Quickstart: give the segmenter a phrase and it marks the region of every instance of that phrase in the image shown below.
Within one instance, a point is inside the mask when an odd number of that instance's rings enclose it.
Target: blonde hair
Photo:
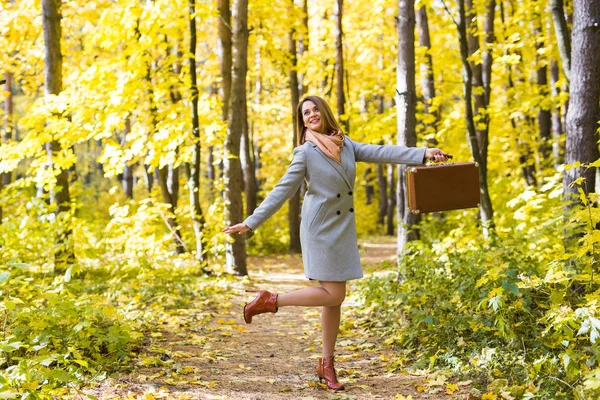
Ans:
[[[323,124],[323,133],[330,134],[341,130],[339,125],[329,105],[323,98],[316,96],[306,96],[298,105],[296,118],[298,137],[298,145],[302,145],[305,141],[305,132],[307,128],[304,124],[302,113],[302,107],[305,102],[310,101],[314,103],[318,109],[321,115],[321,120]]]

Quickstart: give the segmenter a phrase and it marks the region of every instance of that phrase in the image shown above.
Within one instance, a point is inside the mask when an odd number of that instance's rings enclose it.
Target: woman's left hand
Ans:
[[[447,161],[447,160],[452,157],[448,154],[437,148],[427,148],[425,154],[425,158],[431,160],[429,161],[440,162]]]

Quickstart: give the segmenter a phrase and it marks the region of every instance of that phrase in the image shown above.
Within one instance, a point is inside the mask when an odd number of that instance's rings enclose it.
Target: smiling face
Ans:
[[[302,115],[304,126],[314,131],[322,133],[323,127],[323,123],[321,117],[321,113],[316,104],[311,101],[305,101],[302,105]]]

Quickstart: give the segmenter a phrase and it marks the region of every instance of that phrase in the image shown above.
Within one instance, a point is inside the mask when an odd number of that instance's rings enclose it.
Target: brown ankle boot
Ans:
[[[252,321],[252,317],[256,315],[269,312],[276,313],[278,309],[276,305],[277,299],[277,295],[269,292],[265,290],[259,290],[257,297],[253,301],[249,303],[244,306],[244,319],[247,324],[250,324]]]
[[[320,381],[324,380],[328,388],[335,391],[339,391],[344,390],[344,386],[337,381],[337,375],[334,366],[334,358],[332,355],[331,357],[321,358],[318,359],[317,374]]]

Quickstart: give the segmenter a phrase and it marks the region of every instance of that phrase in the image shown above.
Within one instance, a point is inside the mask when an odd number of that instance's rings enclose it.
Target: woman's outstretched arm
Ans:
[[[253,214],[242,223],[227,227],[222,231],[229,234],[236,233],[243,233],[250,229],[255,230],[273,215],[277,211],[281,208],[284,203],[292,197],[299,189],[306,174],[306,159],[303,148],[297,146],[294,151],[294,157],[286,173],[268,195],[264,201],[256,209]]]

